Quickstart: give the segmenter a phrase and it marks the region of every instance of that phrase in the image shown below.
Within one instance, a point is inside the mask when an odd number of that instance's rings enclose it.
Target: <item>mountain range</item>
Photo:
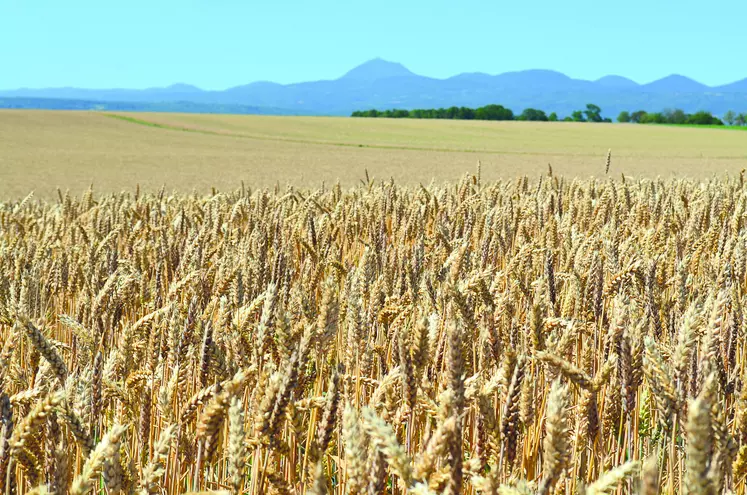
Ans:
[[[401,108],[405,109],[462,106],[476,107],[494,103],[503,105],[517,112],[530,107],[558,113],[561,117],[590,103],[600,105],[604,115],[613,118],[622,110],[660,111],[667,108],[680,108],[688,112],[707,110],[719,116],[730,109],[742,112],[747,111],[747,78],[730,84],[711,87],[681,75],[671,75],[647,84],[640,84],[621,76],[611,75],[592,81],[571,78],[559,72],[547,70],[528,70],[491,75],[483,73],[464,73],[444,79],[431,78],[413,73],[401,64],[380,59],[374,59],[354,68],[337,79],[289,84],[260,81],[219,91],[208,91],[189,84],[175,84],[164,88],[134,89],[91,89],[69,88],[23,89],[0,91],[0,107],[57,108],[74,99],[78,107],[136,110],[194,111],[224,113],[241,113],[349,115],[353,110]]]

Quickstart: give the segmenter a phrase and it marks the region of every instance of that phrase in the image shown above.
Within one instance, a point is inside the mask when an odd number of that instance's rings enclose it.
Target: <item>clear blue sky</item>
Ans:
[[[337,0],[132,0],[121,2],[94,0],[0,0],[0,88],[71,86],[98,88],[117,87],[140,88],[186,82],[208,89],[221,89],[258,80],[270,80],[283,83],[336,78],[356,65],[375,57],[400,62],[416,73],[443,78],[462,72],[498,73],[532,68],[555,69],[577,78],[594,79],[607,74],[621,74],[643,83],[677,72],[711,85],[731,82],[747,77],[744,46],[747,29],[747,0],[629,0],[612,2],[601,0],[447,0],[381,0],[377,1]]]

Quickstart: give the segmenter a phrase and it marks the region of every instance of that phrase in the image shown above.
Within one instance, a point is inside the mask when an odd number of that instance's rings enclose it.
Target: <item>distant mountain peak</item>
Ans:
[[[647,84],[642,87],[645,89],[664,92],[696,92],[703,91],[709,87],[685,76],[677,74],[673,74]]]
[[[556,70],[548,69],[538,69],[528,69],[513,71],[509,71],[498,75],[506,75],[517,74],[539,76],[545,76],[558,77],[564,79],[570,79],[570,77],[563,73]]]
[[[364,63],[352,69],[340,78],[342,80],[361,80],[372,81],[394,77],[411,76],[416,75],[399,63],[392,62],[379,58],[375,58]]]
[[[184,95],[202,93],[203,90],[193,85],[182,83],[177,83],[164,87],[154,87],[145,89],[140,91],[150,92],[156,94],[175,94]],[[70,88],[74,90],[76,88]]]
[[[678,80],[683,81],[685,80],[690,81],[694,81],[693,79],[683,75],[674,73],[659,79],[662,80]]]
[[[668,82],[687,83],[691,83],[696,84],[702,86],[702,84],[689,77],[678,74],[671,74],[654,82]]]
[[[174,91],[185,92],[199,92],[203,90],[195,86],[190,84],[180,83],[176,83],[171,85],[163,89]]]
[[[607,75],[596,80],[594,83],[609,88],[619,89],[634,88],[638,86],[638,83],[628,78],[622,76],[616,75]]]

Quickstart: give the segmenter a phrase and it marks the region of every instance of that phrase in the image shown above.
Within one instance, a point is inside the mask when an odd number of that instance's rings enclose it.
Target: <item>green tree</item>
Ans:
[[[694,125],[723,125],[723,122],[719,119],[713,116],[710,112],[704,111],[700,111],[689,116],[686,123]]]
[[[679,109],[665,109],[661,114],[665,123],[674,124],[684,124],[687,119],[687,114],[683,110]]]
[[[737,115],[731,110],[730,110],[725,113],[723,118],[724,122],[728,124],[729,125],[734,125]]]
[[[535,121],[547,121],[548,118],[544,111],[531,108],[526,108],[519,116],[516,120]]]
[[[602,122],[601,112],[601,108],[596,105],[592,104],[587,104],[586,109],[583,113],[585,114],[588,121],[591,122]]]
[[[648,113],[642,110],[638,110],[640,111],[633,112],[631,115],[631,122],[636,123],[642,123],[646,118],[647,114]]]
[[[464,120],[471,120],[475,118],[475,112],[472,108],[464,107],[460,107],[459,110],[458,114],[458,118]]]
[[[586,120],[584,116],[584,112],[578,110],[573,112],[572,111],[571,119],[572,121],[577,122],[586,122]]]
[[[627,123],[631,122],[631,117],[629,112],[627,111],[621,111],[617,118],[617,121],[621,123]]]
[[[642,118],[640,122],[646,124],[662,124],[667,123],[666,117],[663,113],[659,112],[655,112],[651,113],[646,113]]]
[[[741,113],[736,116],[735,120],[735,124],[740,126],[744,126],[747,122],[747,113]]]
[[[475,119],[484,120],[513,120],[514,116],[512,111],[500,105],[491,104],[478,108],[475,112]]]
[[[558,117],[556,112],[553,112],[549,115],[548,120],[552,122],[556,122],[558,121]]]
[[[677,124],[682,124],[686,123],[687,119],[687,115],[683,110],[679,109],[675,109],[672,113],[671,117],[672,119],[672,123]]]
[[[457,118],[459,110],[459,108],[454,106],[451,107],[450,107],[446,110],[446,114],[448,119],[453,119]]]

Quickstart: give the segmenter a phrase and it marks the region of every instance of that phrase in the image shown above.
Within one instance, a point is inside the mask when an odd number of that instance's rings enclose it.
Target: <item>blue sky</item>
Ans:
[[[744,48],[746,0],[629,0],[618,2],[599,0],[458,0],[301,1],[297,0],[130,0],[124,3],[94,0],[0,0],[0,88],[71,86],[98,88],[118,87],[141,88],[187,82],[208,89],[221,89],[258,80],[270,80],[283,83],[336,78],[356,65],[375,57],[400,62],[416,73],[443,78],[462,72],[498,73],[532,68],[555,69],[577,78],[592,79],[615,73],[645,83],[676,72],[714,86],[747,77]]]

